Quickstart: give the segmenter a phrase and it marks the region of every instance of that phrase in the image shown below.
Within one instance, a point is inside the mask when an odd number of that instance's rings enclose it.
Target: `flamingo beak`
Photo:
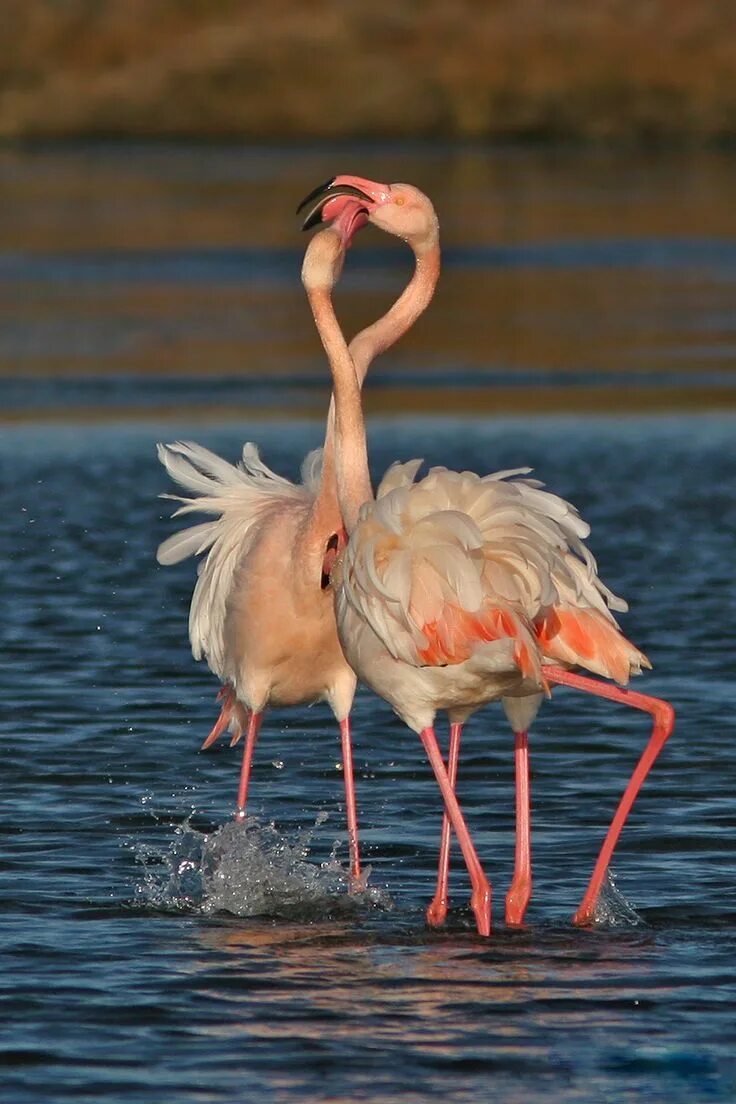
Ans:
[[[346,183],[338,182],[340,178],[333,178],[312,191],[302,200],[297,209],[298,214],[308,207],[309,211],[304,220],[302,229],[307,230],[317,225],[323,220],[330,221],[343,211],[346,204],[335,205],[328,213],[325,209],[332,201],[340,197],[361,201],[356,204],[349,204],[366,213],[375,202],[371,196],[356,186]]]

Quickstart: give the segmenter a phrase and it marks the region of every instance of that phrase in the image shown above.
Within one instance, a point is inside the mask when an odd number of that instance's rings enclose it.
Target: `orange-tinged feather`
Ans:
[[[441,617],[423,625],[421,631],[427,642],[426,647],[418,651],[419,659],[426,665],[454,665],[469,659],[478,643],[507,638],[515,641],[514,659],[523,674],[533,676],[535,672],[535,666],[528,645],[520,636],[520,626],[514,615],[509,611],[493,608],[471,613],[449,603],[443,607]]]
[[[540,645],[546,656],[587,668],[623,684],[628,683],[633,663],[638,665],[641,658],[640,653],[621,633],[615,625],[605,619],[596,610],[581,610],[554,608],[547,613],[544,618],[535,625],[535,631]]]

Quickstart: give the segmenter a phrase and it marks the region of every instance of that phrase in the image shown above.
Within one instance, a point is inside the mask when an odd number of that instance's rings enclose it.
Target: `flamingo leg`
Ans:
[[[241,820],[245,818],[245,810],[254,750],[262,719],[262,712],[253,711],[250,715],[244,748],[237,802],[237,807],[235,815],[236,819]]]
[[[508,925],[521,925],[531,896],[532,886],[530,828],[530,783],[528,737],[527,731],[515,732],[516,813],[516,838],[514,875],[506,900],[505,918]]]
[[[360,885],[361,870],[359,852],[357,816],[350,724],[349,717],[339,722],[340,726],[344,778],[346,801],[346,814],[348,831],[351,879],[356,888]]]
[[[474,913],[479,934],[486,936],[490,935],[491,925],[491,887],[484,873],[446,770],[433,727],[422,729],[420,736],[442,794],[447,812],[453,829],[458,839],[470,878],[472,887],[471,906]]]
[[[628,783],[607,833],[592,874],[589,884],[579,907],[573,918],[573,923],[581,926],[592,922],[597,901],[606,872],[623,827],[644,781],[674,728],[675,716],[673,708],[668,702],[633,691],[615,686],[557,668],[544,666],[544,674],[548,682],[569,686],[649,713],[654,719],[651,735],[642,755]]]
[[[234,690],[231,686],[226,685],[222,686],[216,697],[216,701],[222,701],[221,711],[211,731],[201,746],[202,751],[212,746],[227,728],[230,722],[234,706],[236,701]]]
[[[426,919],[429,926],[438,927],[444,923],[447,915],[449,900],[448,896],[451,825],[446,809],[443,816],[438,864],[437,888],[433,899],[426,911]],[[450,729],[450,737],[447,772],[451,788],[455,791],[456,787],[462,724],[451,724]]]

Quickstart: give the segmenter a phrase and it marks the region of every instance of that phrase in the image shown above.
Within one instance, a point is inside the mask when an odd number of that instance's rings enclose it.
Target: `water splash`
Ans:
[[[596,926],[615,927],[635,927],[644,925],[644,920],[629,901],[625,897],[616,884],[614,874],[608,869],[595,907],[593,919]]]
[[[280,835],[273,823],[262,824],[255,818],[228,822],[211,833],[197,832],[188,821],[176,828],[174,839],[164,851],[148,845],[135,847],[136,858],[143,867],[143,879],[136,887],[136,900],[145,906],[168,911],[196,912],[205,915],[226,911],[237,916],[264,916],[303,920],[351,915],[373,908],[390,909],[394,905],[385,889],[367,886],[371,867],[365,869],[358,892],[351,892],[350,872],[337,858],[339,842],[335,844],[329,859],[320,865],[308,860],[313,833],[327,818],[327,814],[320,813],[313,827],[290,839]]]

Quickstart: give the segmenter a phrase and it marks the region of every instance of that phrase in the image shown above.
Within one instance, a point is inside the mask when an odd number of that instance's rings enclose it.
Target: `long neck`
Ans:
[[[337,499],[345,528],[350,533],[355,527],[360,506],[373,497],[369,474],[365,431],[361,403],[360,387],[351,355],[335,315],[329,292],[323,289],[311,289],[308,295],[316,326],[329,361],[333,383],[334,427],[332,404],[327,436],[331,446],[328,455],[329,468],[322,475],[322,487],[326,489],[331,479],[336,484]]]
[[[361,385],[373,360],[397,342],[414,324],[430,303],[438,281],[440,269],[440,253],[439,242],[435,239],[427,249],[415,250],[415,271],[407,287],[384,316],[360,332],[352,341],[349,346],[358,379]]]
[[[393,345],[409,330],[431,302],[440,273],[440,243],[436,238],[424,249],[415,251],[415,268],[412,278],[400,296],[383,317],[357,334],[350,343],[349,351],[360,389],[370,366],[374,359]],[[324,447],[320,499],[326,504],[336,499],[335,414],[334,396],[330,403]]]

